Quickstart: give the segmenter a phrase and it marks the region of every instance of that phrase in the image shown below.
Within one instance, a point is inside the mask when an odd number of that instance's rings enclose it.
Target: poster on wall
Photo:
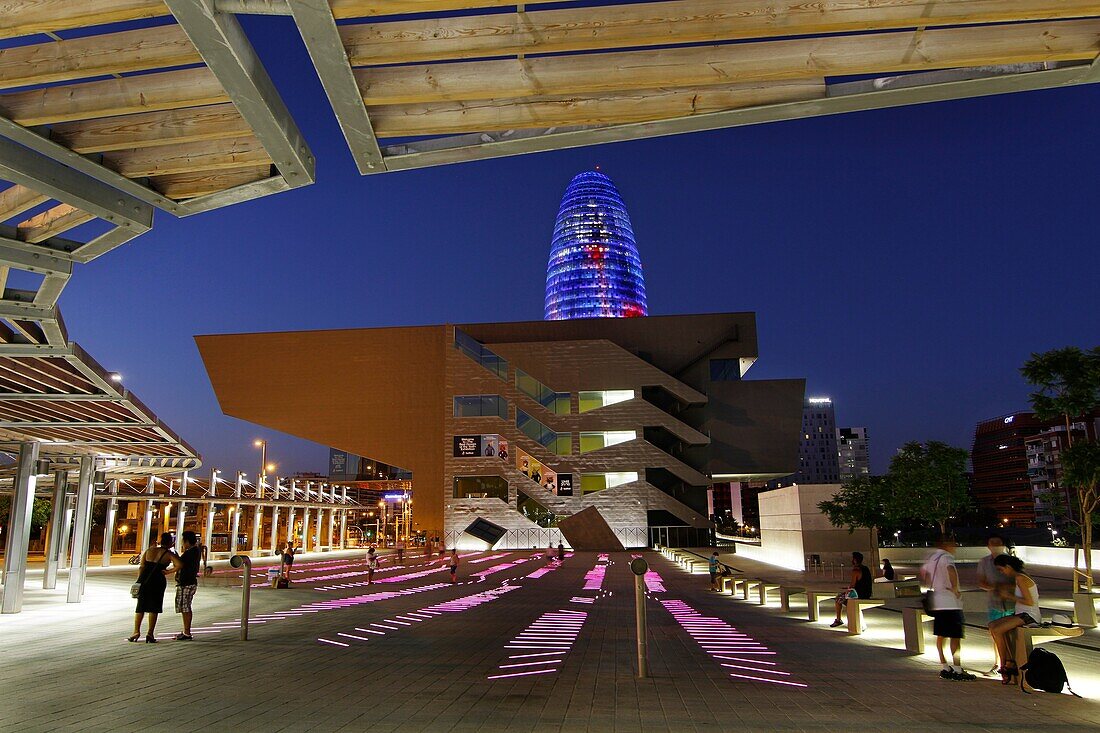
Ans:
[[[573,496],[573,478],[571,473],[560,473],[557,478],[557,495],[562,496]]]
[[[553,493],[557,493],[558,483],[558,475],[550,468],[542,464],[538,460],[518,448],[516,454],[517,467],[522,473],[540,486]]]
[[[482,435],[465,436],[455,435],[453,439],[454,445],[453,456],[465,458],[470,457],[480,457],[482,453]]]
[[[499,435],[481,435],[482,453],[480,454],[484,457],[496,457],[499,449]]]
[[[497,454],[500,459],[507,462],[509,456],[507,440],[499,436],[494,436],[498,438],[498,445]]]

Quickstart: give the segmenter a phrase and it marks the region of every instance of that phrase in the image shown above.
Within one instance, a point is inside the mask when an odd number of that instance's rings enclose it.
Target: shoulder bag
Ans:
[[[139,597],[142,584],[144,577],[144,571],[139,573],[139,579],[133,583],[130,588],[130,594],[132,598],[136,599]],[[161,554],[156,563],[158,566],[163,559],[165,552],[163,549]]]
[[[921,602],[924,613],[931,616],[934,609],[934,604],[933,600],[934,592],[934,583],[939,564],[943,557],[942,555],[937,560],[933,567],[932,573],[930,574],[929,583],[933,588],[924,592],[921,599]]]

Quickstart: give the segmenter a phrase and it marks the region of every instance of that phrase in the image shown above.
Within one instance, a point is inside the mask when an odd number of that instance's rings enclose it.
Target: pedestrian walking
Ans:
[[[563,563],[565,555],[565,550],[562,542],[559,541],[557,548],[558,558],[559,563]]]
[[[957,546],[953,537],[941,533],[936,540],[937,548],[929,557],[921,569],[921,576],[927,586],[931,588],[930,612],[933,617],[933,631],[937,638],[936,644],[941,666],[940,678],[962,681],[974,680],[975,676],[965,671],[961,662],[961,641],[964,636],[964,616],[958,575],[953,554]],[[951,662],[947,661],[944,650],[945,643],[949,643],[951,654]]]
[[[451,551],[449,568],[450,574],[450,582],[454,585],[457,581],[457,575],[459,563],[459,558],[455,549]]]
[[[193,616],[192,603],[196,593],[200,562],[204,566],[208,568],[206,547],[198,545],[197,535],[192,531],[184,531],[181,536],[184,550],[179,558],[180,564],[176,577],[175,611],[182,616],[183,631],[174,638],[178,641],[192,641],[191,628]]]
[[[159,546],[150,547],[142,554],[142,563],[137,582],[138,587],[136,596],[137,600],[134,623],[134,632],[127,640],[136,643],[141,637],[141,625],[146,614],[149,615],[148,630],[145,639],[147,643],[156,643],[155,628],[159,614],[162,613],[163,598],[167,583],[167,575],[176,572],[180,566],[180,560],[173,551],[174,541],[172,533],[162,533]]]
[[[371,546],[368,550],[366,561],[367,561],[368,581],[368,585],[372,584],[374,574],[378,567],[378,557],[374,546]]]

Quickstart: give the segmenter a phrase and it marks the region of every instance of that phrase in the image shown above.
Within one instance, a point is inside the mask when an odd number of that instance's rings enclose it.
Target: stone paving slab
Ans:
[[[537,579],[526,576],[551,564],[528,553],[508,553],[505,559],[463,565],[461,583],[292,617],[285,613],[322,601],[342,602],[386,591],[414,590],[439,583],[444,571],[396,582],[321,591],[305,571],[296,587],[286,591],[256,588],[252,613],[281,616],[251,628],[250,641],[241,643],[234,628],[198,637],[192,643],[126,644],[132,600],[124,597],[130,574],[102,573],[89,580],[89,601],[82,613],[0,618],[0,730],[5,731],[468,731],[568,731],[893,730],[933,727],[944,730],[1095,731],[1100,720],[1100,679],[1070,677],[1088,699],[1023,693],[990,680],[961,683],[939,680],[935,662],[907,656],[889,644],[901,620],[871,610],[867,637],[853,638],[787,614],[707,591],[707,576],[688,574],[655,553],[645,554],[666,590],[652,593],[647,608],[650,630],[650,679],[635,678],[633,578],[628,569],[630,553],[612,553],[600,588],[585,590],[586,576],[599,562],[596,553],[578,553]],[[804,688],[735,678],[686,631],[663,603],[684,603],[703,617],[727,623],[776,653],[767,657]],[[542,652],[505,648],[514,639],[545,636],[532,624],[544,614],[561,610],[587,613],[579,634],[552,673],[490,680],[513,654]],[[234,621],[239,613],[239,588],[200,588],[195,626]],[[1073,667],[1096,665],[1094,652],[1052,646]],[[988,643],[975,637],[964,643],[964,660],[988,658]],[[516,588],[466,608],[475,595],[498,590],[506,583]],[[520,560],[478,581],[469,573]],[[163,634],[179,629],[175,614],[164,614]],[[423,613],[424,620],[397,627],[394,618]],[[418,567],[385,571],[391,577],[417,571]],[[355,628],[375,628],[385,635],[356,632]],[[443,604],[460,610],[426,612]],[[347,647],[317,641],[340,639]],[[339,633],[363,634],[364,642]],[[546,644],[564,643],[551,634]]]

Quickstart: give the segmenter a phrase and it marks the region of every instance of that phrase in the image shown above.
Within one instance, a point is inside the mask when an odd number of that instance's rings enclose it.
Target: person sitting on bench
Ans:
[[[868,567],[863,564],[863,555],[859,552],[852,552],[852,574],[849,586],[840,593],[835,600],[836,619],[829,627],[838,627],[842,625],[841,615],[850,597],[869,599],[872,595],[872,575]]]
[[[1041,623],[1042,618],[1039,606],[1038,587],[1034,580],[1024,573],[1024,563],[1017,557],[1003,554],[992,560],[997,569],[1013,582],[1013,589],[1002,591],[1005,598],[1015,597],[1015,613],[990,622],[988,627],[1002,665],[1000,669],[1003,684],[1015,684],[1018,674],[1018,664],[1021,660],[1014,659],[1013,650],[1007,639],[1015,629],[1032,624]]]

